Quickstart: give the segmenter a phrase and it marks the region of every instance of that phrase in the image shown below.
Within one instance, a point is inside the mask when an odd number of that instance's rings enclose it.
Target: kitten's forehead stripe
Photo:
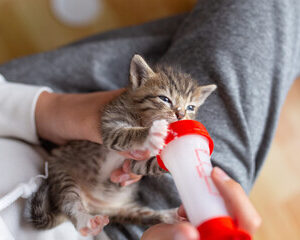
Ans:
[[[191,84],[189,84],[189,88],[187,88],[186,93],[187,96],[191,96],[194,91],[195,91],[195,87]]]
[[[145,96],[141,99],[137,100],[134,100],[134,102],[140,104],[146,101],[147,100],[158,97],[154,95],[147,95]]]
[[[159,82],[158,87],[162,90],[166,91],[167,90],[166,87],[167,87],[163,82]]]
[[[170,78],[167,78],[169,82],[171,88],[174,88],[178,93],[179,91],[179,90],[174,80],[175,79],[173,79],[169,77]]]
[[[175,71],[170,68],[166,67],[161,67],[163,68],[159,69],[158,68],[159,76],[162,80],[167,82],[169,86],[169,88],[173,95],[174,89],[177,94],[188,96],[190,92],[194,92],[194,91],[196,87],[195,85],[197,85],[188,74],[185,74],[178,72]]]
[[[156,108],[148,107],[144,107],[146,108],[142,108],[139,110],[143,111],[156,110]]]

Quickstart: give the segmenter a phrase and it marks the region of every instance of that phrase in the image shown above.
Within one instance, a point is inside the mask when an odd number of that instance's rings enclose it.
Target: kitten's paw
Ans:
[[[153,156],[157,155],[162,148],[164,147],[165,143],[165,139],[168,133],[168,122],[165,120],[158,120],[154,121],[149,131],[149,134],[145,142],[144,147],[146,149],[150,151],[150,155]]]
[[[178,215],[178,210],[177,208],[175,209],[161,210],[162,217],[161,218],[162,223],[173,224],[181,222],[187,221],[187,219],[182,217]]]
[[[83,219],[81,219],[81,224],[79,224],[78,229],[82,236],[88,236],[90,235],[95,236],[99,234],[103,229],[103,227],[107,225],[109,223],[109,219],[107,216],[103,216],[97,215],[95,216],[90,216]]]

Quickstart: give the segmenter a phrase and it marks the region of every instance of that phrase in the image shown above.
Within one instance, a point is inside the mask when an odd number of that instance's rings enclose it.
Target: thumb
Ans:
[[[241,186],[241,185],[236,182],[227,175],[224,171],[217,167],[215,167],[212,172],[211,176],[215,184],[223,198],[225,202],[226,206],[228,210],[237,222],[239,228],[244,230],[252,234],[257,230],[261,223],[261,219],[259,215]]]
[[[196,229],[189,223],[185,222],[186,223],[166,224],[158,224],[151,227],[146,231],[144,233],[141,239],[142,240],[154,240],[152,239],[159,240],[197,240],[199,239],[199,235]]]

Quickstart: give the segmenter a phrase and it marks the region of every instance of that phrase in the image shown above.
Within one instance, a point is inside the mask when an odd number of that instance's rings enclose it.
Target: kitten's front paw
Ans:
[[[157,155],[161,149],[162,149],[165,144],[165,139],[168,133],[168,122],[165,120],[157,120],[155,121],[154,121],[149,131],[149,134],[144,144],[144,148],[150,151],[150,155],[153,156]]]
[[[162,215],[161,220],[162,223],[173,224],[181,222],[187,221],[187,219],[182,217],[178,215],[178,209],[176,208],[177,209],[172,209],[162,210],[160,211],[161,215]]]
[[[103,227],[107,225],[109,222],[109,218],[106,216],[102,216],[99,215],[95,216],[88,216],[84,217],[81,219],[80,220],[79,226],[77,226],[78,229],[82,236],[88,236],[90,235],[95,236],[99,234],[103,229]]]

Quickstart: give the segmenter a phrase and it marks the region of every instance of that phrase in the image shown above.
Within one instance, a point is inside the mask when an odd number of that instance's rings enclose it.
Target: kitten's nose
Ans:
[[[178,120],[180,120],[184,118],[185,114],[185,112],[181,110],[177,110],[175,113]]]

